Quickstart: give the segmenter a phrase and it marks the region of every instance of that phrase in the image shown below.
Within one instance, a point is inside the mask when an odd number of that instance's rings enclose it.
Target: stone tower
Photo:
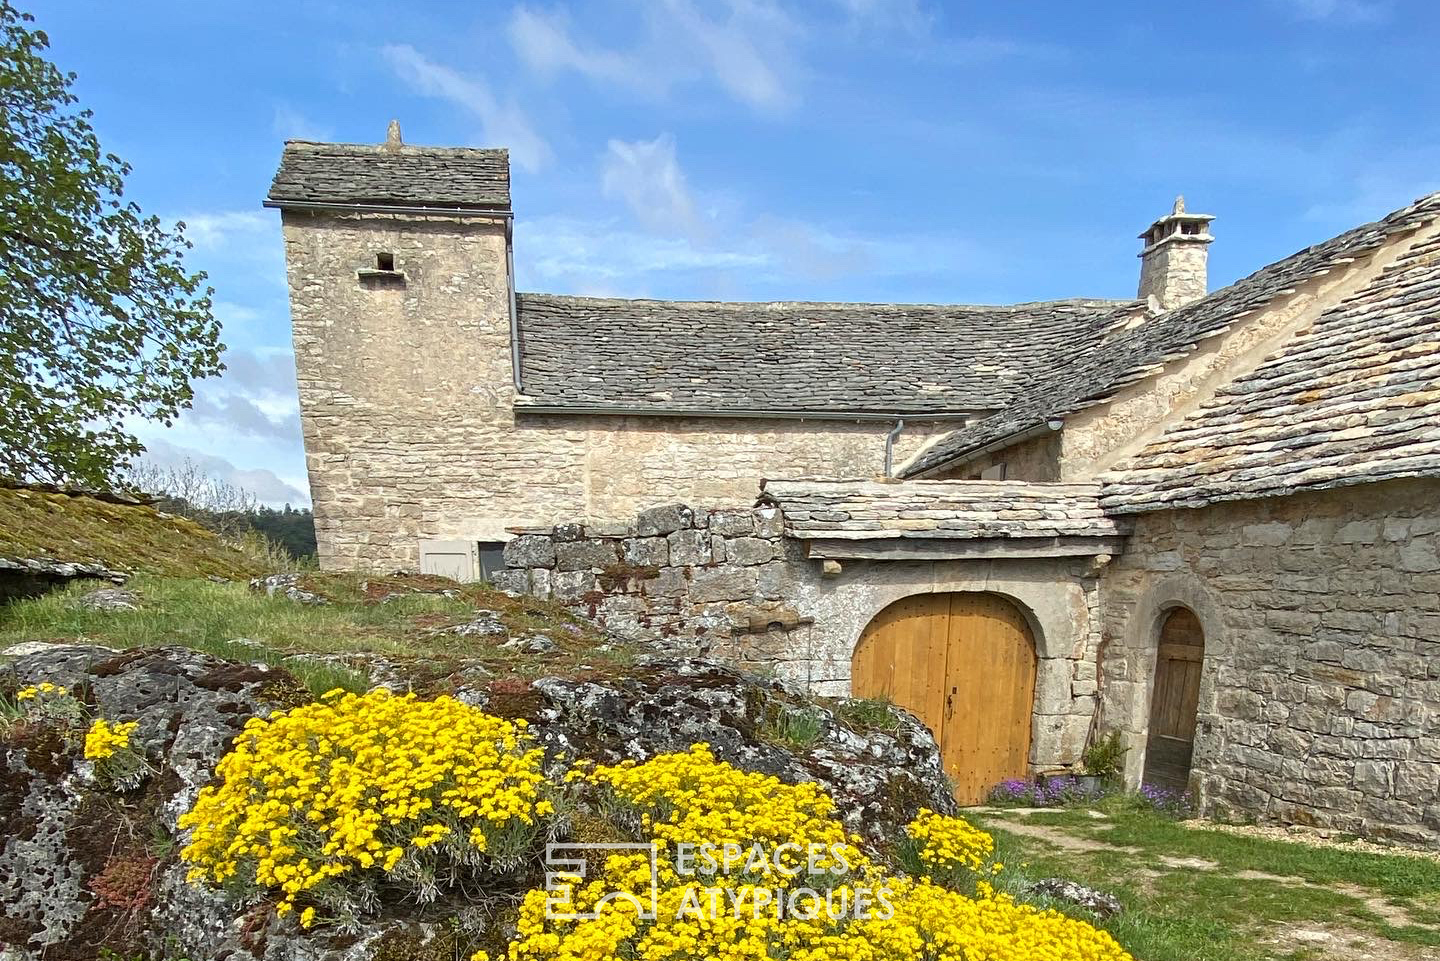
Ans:
[[[320,560],[326,568],[416,568],[419,540],[465,537],[500,542],[516,513],[495,507],[494,488],[507,479],[505,468],[515,445],[511,405],[515,393],[512,330],[514,313],[508,156],[504,150],[421,147],[405,144],[395,121],[380,145],[288,141],[265,205],[281,210],[290,293],[298,385]]]
[[[1139,256],[1142,262],[1138,293],[1139,299],[1145,300],[1154,297],[1162,310],[1171,310],[1204,296],[1207,291],[1207,268],[1208,246],[1214,239],[1208,228],[1213,215],[1188,213],[1185,209],[1184,197],[1176,197],[1171,213],[1158,219],[1139,236],[1145,244]]]

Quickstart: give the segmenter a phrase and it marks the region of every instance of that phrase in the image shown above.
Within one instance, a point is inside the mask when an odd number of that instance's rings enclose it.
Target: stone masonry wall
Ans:
[[[1181,603],[1199,614],[1206,635],[1193,768],[1202,807],[1430,844],[1440,839],[1440,481],[1391,482],[1265,501],[1240,502],[1139,516],[1127,551],[1110,566],[1102,583],[1106,649],[1101,680],[1103,723],[1127,732],[1131,782],[1141,775],[1158,625],[1167,610]]]
[[[888,423],[738,418],[515,415],[503,225],[449,218],[285,213],[283,219],[300,402],[321,565],[327,568],[388,569],[417,567],[419,540],[433,537],[505,541],[509,527],[546,525],[560,518],[619,519],[666,500],[736,506],[752,504],[762,476],[872,477],[882,473]],[[928,425],[908,422],[896,448],[897,463],[952,422]],[[377,252],[391,252],[404,279],[360,279],[356,271],[375,267]]]
[[[645,510],[632,522],[573,523],[523,531],[505,546],[506,569],[492,578],[497,587],[561,602],[615,635],[708,654],[751,667],[772,665],[793,655],[790,632],[801,626],[799,616],[783,602],[786,559],[779,510],[770,507],[703,510],[677,504]]]

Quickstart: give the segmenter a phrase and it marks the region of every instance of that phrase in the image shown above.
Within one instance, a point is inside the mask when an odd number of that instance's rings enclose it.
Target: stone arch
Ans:
[[[1107,700],[1106,717],[1121,732],[1130,749],[1126,756],[1125,777],[1128,786],[1139,787],[1143,773],[1161,630],[1167,617],[1178,608],[1188,609],[1199,621],[1205,639],[1207,660],[1219,651],[1223,638],[1219,605],[1195,575],[1188,571],[1169,574],[1145,588],[1129,612],[1120,638],[1124,650],[1108,653],[1112,657],[1117,653],[1127,661],[1124,674],[1132,680]],[[1214,713],[1214,680],[1212,672],[1202,672],[1197,712],[1201,718]]]
[[[852,693],[858,696],[886,696],[918,717],[934,733],[960,803],[980,803],[994,785],[1010,778],[1025,777],[1030,769],[1037,656],[1030,616],[1011,598],[996,592],[931,592],[912,593],[882,609],[865,629],[852,657]]]
[[[1098,641],[1097,598],[1094,575],[1076,558],[917,561],[847,561],[842,576],[832,580],[818,579],[801,588],[796,604],[815,620],[806,654],[809,676],[822,678],[818,688],[822,693],[844,695],[851,693],[849,671],[854,650],[866,626],[887,606],[905,597],[925,593],[995,593],[1016,605],[1028,622],[1038,658],[1032,740],[1032,764],[1037,770],[1070,765],[1079,760],[1094,715]]]

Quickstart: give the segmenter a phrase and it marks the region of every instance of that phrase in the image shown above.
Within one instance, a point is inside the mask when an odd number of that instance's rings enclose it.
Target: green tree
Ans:
[[[0,477],[102,488],[112,486],[120,469],[144,448],[126,427],[139,419],[169,423],[192,399],[191,381],[223,371],[218,323],[214,320],[204,274],[186,272],[182,258],[189,246],[182,223],[170,228],[122,198],[129,165],[102,150],[90,122],[91,112],[77,108],[73,74],[63,74],[42,56],[50,44],[44,32],[30,28],[33,18],[0,0],[0,281]]]

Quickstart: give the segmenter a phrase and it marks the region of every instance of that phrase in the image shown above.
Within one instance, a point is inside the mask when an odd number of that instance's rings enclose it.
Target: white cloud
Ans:
[[[508,147],[516,163],[528,170],[538,170],[550,161],[552,153],[547,141],[537,133],[524,113],[513,101],[501,102],[482,78],[464,75],[450,68],[432,61],[409,45],[392,45],[382,47],[382,55],[398,76],[420,94],[444,100],[466,109],[480,121],[482,141],[487,145]]]
[[[584,50],[570,37],[568,20],[561,11],[543,12],[521,6],[515,10],[508,28],[511,43],[516,53],[527,66],[541,74],[555,74],[569,69],[597,79],[632,85],[641,84],[643,77],[635,60],[613,51],[599,50]]]
[[[782,109],[793,105],[798,99],[779,71],[789,58],[785,42],[795,29],[788,18],[776,7],[753,0],[730,0],[728,17],[722,20],[707,18],[688,0],[663,0],[657,7],[665,9],[672,21],[706,57],[715,80],[739,100],[762,109]]]
[[[282,103],[275,106],[272,124],[272,129],[275,134],[287,140],[294,139],[320,141],[328,141],[334,138],[332,128],[318,124],[287,104]]]
[[[310,497],[301,484],[308,487],[304,482],[291,483],[270,470],[263,468],[240,468],[225,458],[196,449],[157,439],[146,440],[146,452],[142,459],[164,467],[181,467],[187,460],[196,464],[208,475],[226,481],[252,493],[262,502],[271,506],[279,506],[287,503],[304,506],[310,504]]]
[[[201,250],[213,250],[225,247],[239,240],[257,239],[261,234],[278,233],[276,218],[264,211],[218,211],[214,212],[199,212],[177,218],[184,223],[186,236]]]
[[[1324,21],[1348,24],[1376,23],[1385,20],[1389,15],[1389,5],[1378,0],[1278,0],[1299,19],[1313,21]]]
[[[300,427],[298,411],[291,410],[277,416],[266,411],[255,401],[241,395],[226,393],[213,398],[203,394],[197,394],[190,409],[181,415],[190,424],[219,430],[225,433],[290,443],[300,443]]]
[[[739,102],[764,111],[780,111],[794,106],[799,100],[796,77],[800,73],[793,45],[802,32],[778,6],[759,0],[728,0],[714,17],[688,0],[655,0],[645,6],[645,22],[638,42],[628,50],[606,49],[574,39],[568,19],[561,12],[519,7],[512,16],[508,32],[517,56],[532,70],[546,76],[570,70],[597,82],[615,85],[653,96],[662,96],[679,83],[711,82]]]
[[[601,182],[604,196],[622,198],[640,222],[648,228],[663,232],[693,235],[701,232],[694,202],[676,157],[675,140],[671,134],[662,134],[651,141],[632,141],[610,140],[602,162]]]

